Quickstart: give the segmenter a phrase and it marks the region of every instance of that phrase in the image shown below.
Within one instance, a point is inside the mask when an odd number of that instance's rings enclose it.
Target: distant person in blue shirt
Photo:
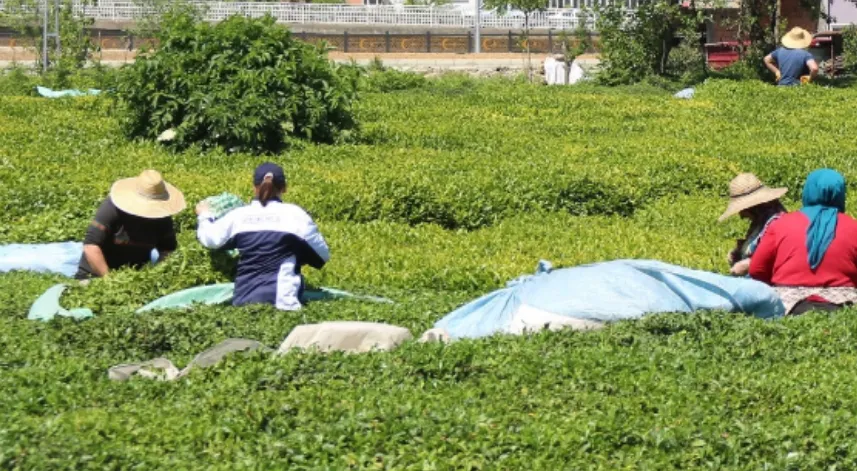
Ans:
[[[782,46],[764,58],[765,65],[775,75],[778,86],[788,86],[799,85],[803,82],[808,82],[814,79],[818,72],[818,66],[812,54],[806,50],[812,42],[812,36],[808,31],[796,27],[782,37]]]

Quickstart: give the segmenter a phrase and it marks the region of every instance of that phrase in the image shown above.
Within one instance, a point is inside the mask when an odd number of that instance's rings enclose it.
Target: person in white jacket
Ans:
[[[282,310],[297,310],[301,308],[300,298],[304,287],[301,266],[308,265],[318,269],[322,268],[329,259],[329,247],[309,214],[299,206],[282,202],[281,197],[286,189],[286,179],[282,167],[272,163],[264,163],[255,169],[254,176],[255,197],[251,204],[231,211],[216,221],[204,201],[196,207],[199,222],[197,236],[202,245],[211,249],[237,249],[240,257],[237,269],[233,305],[258,304],[263,303],[272,304]]]

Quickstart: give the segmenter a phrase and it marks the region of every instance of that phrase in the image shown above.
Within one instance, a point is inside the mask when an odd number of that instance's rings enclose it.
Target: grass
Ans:
[[[296,324],[338,319],[387,322],[409,328],[417,336],[456,306],[534,268],[540,258],[562,266],[620,258],[651,258],[725,273],[729,244],[743,233],[740,221],[716,225],[729,179],[740,171],[754,171],[769,184],[790,186],[790,209],[809,170],[832,165],[854,182],[857,121],[854,90],[813,87],[788,91],[760,84],[712,81],[687,102],[653,89],[547,88],[508,82],[449,78],[394,92],[366,94],[359,111],[363,128],[353,143],[339,146],[305,145],[273,158],[285,166],[290,182],[288,197],[313,213],[332,247],[333,261],[321,272],[309,270],[309,283],[392,297],[395,306],[343,301],[312,304],[296,314],[265,307],[206,307],[187,312],[132,313],[135,308],[169,291],[225,279],[194,239],[194,218],[189,212],[179,217],[181,249],[163,265],[140,272],[122,272],[69,292],[63,303],[93,307],[96,318],[80,322],[61,320],[45,324],[25,320],[29,303],[61,277],[20,273],[0,274],[0,467],[15,469],[454,469],[853,469],[857,460],[854,369],[857,358],[855,310],[768,322],[733,314],[659,315],[589,333],[559,332],[458,342],[451,345],[409,343],[391,353],[235,357],[173,384],[141,380],[114,384],[105,376],[108,366],[164,356],[183,366],[197,353],[228,337],[254,338],[275,348]],[[261,158],[191,150],[177,154],[149,143],[123,141],[106,99],[51,100],[0,95],[0,243],[78,240],[112,181],[153,166],[184,191],[191,203],[222,190],[249,196],[251,171]]]

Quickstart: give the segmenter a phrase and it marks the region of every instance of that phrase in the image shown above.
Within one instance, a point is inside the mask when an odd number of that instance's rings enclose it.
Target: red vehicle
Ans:
[[[841,70],[842,40],[840,32],[836,31],[827,31],[829,32],[818,33],[813,36],[813,40],[808,50],[812,53],[819,65],[821,73],[832,76]],[[710,43],[705,45],[706,56],[709,67],[714,70],[721,69],[737,61],[739,57],[737,41]],[[749,42],[744,42],[745,46],[749,46]]]

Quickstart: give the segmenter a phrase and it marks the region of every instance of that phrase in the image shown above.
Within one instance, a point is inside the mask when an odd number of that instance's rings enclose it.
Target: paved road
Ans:
[[[344,63],[353,60],[362,65],[368,65],[378,57],[385,66],[406,70],[453,70],[486,71],[501,69],[509,69],[513,70],[524,69],[526,64],[526,56],[522,54],[468,54],[420,53],[404,54],[400,53],[386,54],[354,53],[350,54],[333,52],[328,55],[333,60]],[[16,63],[20,65],[32,65],[36,59],[36,55],[23,48],[6,48],[0,48],[0,67],[8,67]],[[104,65],[116,66],[134,61],[135,52],[122,50],[104,50],[99,58]],[[542,54],[533,54],[532,59],[533,68],[539,69],[546,56]],[[581,59],[583,63],[592,64],[598,63],[596,56],[586,56]]]

